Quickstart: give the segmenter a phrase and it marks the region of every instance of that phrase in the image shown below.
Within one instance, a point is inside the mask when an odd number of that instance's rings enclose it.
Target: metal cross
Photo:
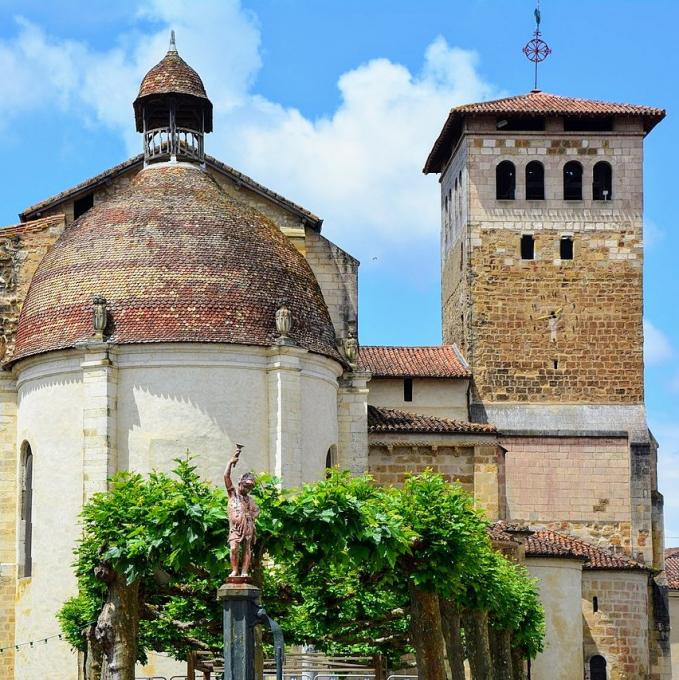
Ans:
[[[545,41],[541,39],[540,25],[541,23],[540,0],[537,0],[537,5],[534,14],[536,23],[536,27],[532,38],[524,47],[522,51],[530,61],[534,62],[535,67],[534,76],[534,90],[538,91],[538,64],[543,61],[551,54],[551,50]]]

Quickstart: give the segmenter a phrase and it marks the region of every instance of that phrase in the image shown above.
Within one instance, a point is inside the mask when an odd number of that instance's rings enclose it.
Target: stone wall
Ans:
[[[65,227],[64,215],[59,214],[41,219],[0,230],[0,359],[8,359],[13,352],[18,318],[33,275],[48,249],[62,233]]]
[[[586,570],[583,574],[582,591],[582,612],[584,619],[584,655],[586,668],[591,657],[597,653],[607,660],[608,680],[636,680],[649,677],[649,653],[647,600],[648,576],[647,572]],[[598,611],[594,612],[593,597],[597,598]]]
[[[642,241],[641,212],[642,132],[629,123],[610,133],[568,133],[558,129],[557,120],[550,121],[547,132],[497,132],[493,121],[480,119],[463,139],[441,181],[444,212],[451,185],[462,180],[462,200],[468,202],[468,212],[450,216],[450,201],[442,219],[444,341],[463,345],[474,374],[476,400],[493,402],[638,403],[643,400],[642,315]],[[592,201],[592,171],[595,161],[606,160],[613,166],[613,200]],[[495,167],[501,160],[510,160],[516,165],[516,200],[495,200]],[[563,201],[563,165],[574,159],[583,164],[583,201]],[[545,201],[525,200],[525,165],[535,159],[545,164]],[[535,260],[520,259],[520,239],[523,234],[535,236]],[[566,235],[574,239],[574,260],[560,260],[559,241]],[[463,159],[466,165],[461,175],[458,166]]]
[[[505,514],[503,489],[504,467],[504,458],[501,448],[497,446],[494,437],[476,438],[465,435],[370,434],[369,439],[368,470],[377,483],[387,485],[401,485],[409,473],[417,473],[429,469],[441,474],[449,481],[459,483],[468,493],[472,494],[478,506],[484,509],[488,518],[494,520],[504,518]]]
[[[358,336],[358,272],[359,262],[346,252],[312,229],[306,228],[305,252],[306,258],[319,284],[333,323],[338,343],[342,342],[350,330]]]
[[[622,550],[635,557],[640,537],[632,537],[632,513],[630,493],[630,469],[629,446],[626,438],[560,437],[503,437],[500,442],[506,450],[507,502],[508,518],[571,533],[595,544]]]

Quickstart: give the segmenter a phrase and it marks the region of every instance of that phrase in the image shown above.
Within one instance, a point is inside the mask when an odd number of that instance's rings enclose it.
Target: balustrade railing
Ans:
[[[164,127],[147,130],[144,134],[144,153],[146,162],[162,160],[172,157],[179,158],[187,158],[202,161],[204,160],[204,141],[202,133],[191,129],[176,127]]]

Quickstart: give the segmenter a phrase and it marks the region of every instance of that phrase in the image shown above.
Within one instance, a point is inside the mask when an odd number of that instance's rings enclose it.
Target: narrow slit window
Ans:
[[[514,200],[515,196],[515,190],[516,180],[515,167],[513,163],[509,161],[501,161],[496,167],[496,199],[501,200]]]
[[[413,398],[413,378],[405,378],[403,388],[404,386],[404,402],[412,402]]]
[[[572,260],[574,253],[574,246],[572,237],[568,236],[563,236],[560,241],[560,259],[565,260]]]
[[[544,167],[542,163],[538,161],[532,161],[527,164],[525,172],[526,192],[526,200],[544,200],[545,196],[544,187]]]
[[[521,252],[521,258],[525,260],[533,260],[535,257],[535,246],[534,237],[531,235],[522,235],[520,244]]]
[[[593,172],[593,200],[602,201],[611,200],[612,196],[612,167],[607,161],[600,161],[594,165]]]
[[[599,608],[598,597],[596,596],[594,596],[592,601],[593,611],[594,613],[598,612]]]
[[[553,362],[553,368],[554,370],[558,370],[558,359],[554,359]]]
[[[32,534],[33,494],[33,456],[31,448],[29,444],[25,443],[22,448],[22,471],[21,504],[20,529],[21,553],[20,576],[29,578],[32,574]]]
[[[582,177],[583,169],[581,164],[576,161],[571,161],[565,164],[563,171],[564,193],[564,200],[582,200]]]

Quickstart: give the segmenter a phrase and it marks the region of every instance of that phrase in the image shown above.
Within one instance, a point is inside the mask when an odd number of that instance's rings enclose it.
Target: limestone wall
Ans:
[[[673,623],[670,634],[672,677],[679,678],[679,591],[673,590],[669,592],[669,602],[670,618]]]
[[[417,473],[429,469],[441,474],[449,481],[458,483],[469,493],[473,495],[477,505],[483,509],[491,521],[505,517],[503,488],[504,484],[504,455],[492,437],[475,437],[467,435],[424,435],[370,434],[369,439],[368,470],[378,484],[391,485],[401,485],[408,473]]]
[[[584,654],[586,667],[592,655],[599,654],[607,660],[608,680],[635,680],[649,677],[648,617],[647,604],[648,573],[643,572],[585,570],[583,574],[582,587],[582,613],[584,620]],[[598,611],[594,612],[593,597],[597,598]]]
[[[630,491],[630,467],[629,446],[626,438],[555,437],[504,437],[500,440],[506,451],[507,504],[508,518],[569,532],[595,544],[621,549],[634,557],[640,538],[632,536],[632,513]]]
[[[467,392],[469,381],[465,379],[441,379],[413,378],[412,401],[408,402],[404,400],[403,378],[381,378],[373,377],[369,384],[369,404],[376,406],[398,409],[421,414],[467,421],[469,417],[467,399]]]
[[[153,345],[112,347],[106,352],[99,342],[86,348],[43,355],[19,362],[16,366],[18,398],[17,448],[26,440],[34,454],[33,517],[33,575],[18,582],[15,633],[17,639],[34,640],[59,633],[55,615],[65,600],[75,592],[72,549],[79,536],[77,516],[83,501],[94,491],[106,488],[106,476],[117,469],[146,473],[153,469],[168,471],[174,466],[174,459],[192,451],[201,476],[221,486],[224,468],[237,442],[245,445],[240,471],[266,471],[281,475],[285,484],[294,485],[324,477],[327,450],[338,443],[338,377],[342,369],[336,362],[295,347],[266,348],[229,345]],[[45,677],[51,680],[75,680],[76,663],[66,644],[57,642],[44,647],[17,652],[17,680]],[[17,522],[12,495],[0,519],[4,524]],[[0,466],[1,482],[16,489],[15,472]],[[15,574],[14,545],[0,555],[0,560],[8,560],[8,574]],[[0,452],[4,454],[2,443],[2,404],[0,400]],[[0,622],[11,623],[11,611],[4,610]],[[14,596],[13,579],[6,592]],[[6,582],[0,579],[0,598]]]
[[[526,561],[530,575],[537,579],[541,602],[545,613],[545,649],[531,664],[531,677],[535,680],[583,680],[583,621],[581,611],[582,583],[582,561],[574,559],[557,559],[531,558]]]
[[[358,311],[358,261],[340,248],[312,229],[306,228],[305,252],[307,260],[320,286],[334,326],[337,339],[341,343],[351,329],[357,335]]]

